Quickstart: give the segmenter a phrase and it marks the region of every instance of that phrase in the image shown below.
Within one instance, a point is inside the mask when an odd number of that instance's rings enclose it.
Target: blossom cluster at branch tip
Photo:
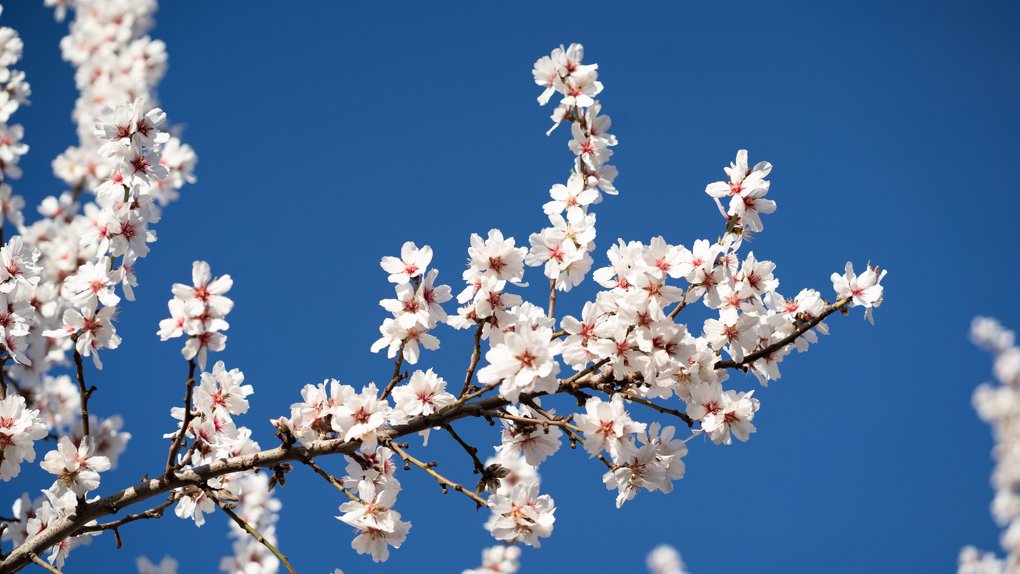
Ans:
[[[221,351],[225,348],[227,336],[221,332],[230,328],[224,317],[233,309],[233,301],[224,295],[231,289],[233,282],[229,275],[213,277],[208,263],[203,261],[194,261],[192,268],[192,285],[178,283],[173,285],[172,290],[174,297],[167,303],[171,317],[160,322],[159,337],[164,341],[184,335],[188,337],[182,350],[182,354],[186,360],[196,360],[201,369],[205,368],[209,351]]]
[[[380,264],[389,275],[388,280],[396,285],[396,298],[379,301],[382,307],[393,314],[393,318],[386,318],[380,328],[381,337],[370,347],[373,354],[386,348],[389,359],[399,355],[410,364],[417,364],[420,354],[420,346],[432,351],[439,348],[439,340],[429,332],[438,324],[447,320],[447,315],[441,305],[451,299],[450,286],[434,284],[439,274],[437,269],[428,269],[433,254],[429,245],[419,249],[413,242],[405,242],[402,247],[400,257],[383,257]]]

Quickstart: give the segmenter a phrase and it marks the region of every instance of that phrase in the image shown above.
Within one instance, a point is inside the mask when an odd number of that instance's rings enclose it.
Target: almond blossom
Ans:
[[[20,473],[21,462],[33,462],[35,458],[35,442],[47,435],[47,425],[40,417],[38,410],[26,408],[24,397],[14,395],[0,400],[0,480],[5,482],[9,481]]]
[[[77,446],[68,437],[64,435],[57,444],[57,449],[47,453],[41,464],[43,469],[58,477],[52,489],[55,494],[59,495],[69,490],[77,496],[82,496],[86,493],[97,488],[100,482],[99,473],[108,470],[111,466],[108,457],[94,455],[91,443],[85,438]]]
[[[604,91],[599,65],[585,62],[581,44],[559,46],[532,66],[541,105],[554,101],[553,126],[569,122],[566,180],[551,184],[538,226],[526,230],[526,245],[497,228],[470,235],[456,311],[445,307],[454,291],[440,282],[432,247],[404,241],[399,254],[378,260],[394,291],[377,299],[384,312],[371,352],[387,354],[383,384],[291,381],[296,401],[267,425],[245,426],[255,389],[240,370],[217,360],[207,371],[208,353],[225,350],[233,282],[229,275],[214,276],[208,262],[193,261],[191,284],[176,283],[157,334],[164,341],[184,336],[184,400],[171,407],[160,464],[142,483],[101,502],[84,497],[100,485],[100,474],[116,465],[131,438],[120,415],[103,415],[81,358],[121,345],[114,321],[139,284],[139,262],[151,251],[163,210],[194,177],[195,153],[179,139],[156,99],[156,85],[166,69],[166,46],[148,36],[156,1],[52,0],[54,6],[74,9],[75,19],[61,52],[77,69],[79,140],[52,163],[67,191],[43,200],[37,221],[26,226],[22,201],[8,184],[25,149],[20,128],[0,120],[0,216],[16,230],[0,250],[0,360],[6,368],[0,382],[0,479],[9,480],[34,456],[34,442],[52,434],[58,441],[41,466],[57,478],[41,499],[18,498],[0,570],[21,568],[40,555],[61,567],[72,549],[106,530],[83,517],[110,518],[122,506],[151,501],[144,518],[168,510],[199,527],[215,511],[229,515],[231,552],[220,561],[221,572],[272,573],[290,565],[277,545],[280,503],[273,495],[294,472],[313,471],[341,496],[339,521],[354,529],[350,547],[380,563],[404,543],[412,527],[396,509],[402,465],[489,514],[483,526],[501,545],[485,551],[480,572],[517,571],[520,545],[538,546],[554,532],[556,504],[542,489],[538,466],[581,442],[618,507],[639,495],[670,493],[687,472],[689,438],[706,435],[698,449],[750,440],[761,393],[739,385],[779,381],[784,360],[817,344],[829,315],[862,306],[868,319],[884,298],[883,271],[869,265],[859,277],[851,267],[832,277],[836,301],[809,287],[780,294],[777,264],[745,248],[762,226],[761,215],[773,212],[770,162],[749,166],[745,149],[706,190],[721,211],[720,232],[684,244],[667,235],[621,240],[600,250],[600,227],[616,214],[596,211],[616,200],[618,170],[610,163],[620,142],[600,100]],[[16,110],[29,90],[13,66],[22,51],[16,35],[0,31],[0,105],[0,119]],[[1020,378],[1020,353],[1014,353],[1013,336],[982,322],[980,339],[997,354],[995,371],[1008,386]],[[450,335],[469,346],[464,366],[451,373],[445,360],[427,364],[446,327],[469,331]],[[434,457],[446,453],[405,437],[432,431],[451,441],[476,479],[461,484],[466,472]],[[1014,402],[1008,390],[979,391],[981,414],[998,421]],[[997,514],[1012,520],[1016,503],[1007,491],[996,501]],[[478,440],[486,435],[493,450],[483,455]],[[459,425],[471,417],[491,424],[472,427]],[[138,568],[174,570],[172,561]],[[681,313],[695,305],[699,314],[689,321]],[[527,273],[540,279],[530,288]]]

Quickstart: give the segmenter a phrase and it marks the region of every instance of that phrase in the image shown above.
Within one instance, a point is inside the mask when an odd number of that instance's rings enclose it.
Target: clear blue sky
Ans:
[[[1020,147],[1020,12],[1011,2],[862,2],[825,7],[816,2],[648,3],[622,9],[619,3],[562,4],[523,2],[508,7],[397,3],[166,1],[154,34],[168,43],[171,68],[159,91],[165,108],[199,154],[198,182],[165,215],[154,251],[139,267],[138,301],[121,310],[122,348],[105,356],[92,405],[100,414],[123,413],[134,436],[119,469],[105,478],[104,493],[163,466],[170,405],[179,402],[186,370],[177,341],[161,344],[155,334],[173,281],[188,279],[191,260],[201,257],[236,280],[228,348],[220,357],[244,371],[256,390],[246,422],[265,447],[275,444],[266,420],[286,413],[302,385],[335,376],[353,385],[388,379],[392,363],[368,350],[386,313],[375,302],[391,291],[376,263],[407,239],[433,245],[441,278],[457,287],[470,234],[497,226],[522,240],[545,223],[541,210],[550,184],[563,181],[570,162],[564,132],[545,138],[548,110],[537,107],[530,72],[533,61],[560,43],[583,41],[606,86],[602,99],[621,142],[616,155],[621,193],[598,209],[600,253],[618,237],[647,240],[652,233],[686,244],[718,233],[718,217],[703,190],[740,147],[775,164],[772,193],[780,206],[753,245],[756,255],[776,261],[784,294],[811,286],[832,293],[828,276],[851,258],[859,267],[869,260],[889,268],[885,301],[872,328],[858,315],[830,319],[832,334],[812,351],[784,362],[784,378],[758,393],[763,405],[752,441],[727,448],[692,441],[687,476],[672,495],[643,494],[618,511],[600,481],[601,465],[567,450],[543,468],[544,488],[559,504],[555,534],[540,550],[524,552],[525,571],[638,572],[653,544],[673,543],[695,573],[819,571],[836,572],[950,572],[964,543],[996,549],[998,532],[989,515],[990,434],[969,406],[972,388],[990,375],[989,360],[966,341],[971,316],[988,313],[1020,328],[1017,212],[1020,200],[1011,183]],[[1,23],[22,31],[34,104],[16,115],[32,148],[16,190],[32,203],[62,190],[48,170],[51,159],[71,142],[72,69],[60,61],[57,42],[63,31],[38,0],[8,2]],[[399,510],[414,523],[408,542],[379,571],[457,572],[476,563],[488,539],[481,514],[453,493],[444,497],[421,473],[406,473]],[[298,468],[281,492],[280,546],[301,572],[372,572],[370,560],[350,551],[351,530],[334,519],[340,500],[319,478]],[[68,571],[129,571],[136,555],[176,555],[184,572],[213,572],[227,547],[225,522],[218,516],[201,529],[174,518],[124,529],[125,549],[106,536],[71,556]],[[443,351],[428,357],[440,373],[455,381],[467,363],[470,334],[444,330]],[[430,456],[458,478],[472,479],[462,454],[440,439]],[[590,285],[564,299],[559,309],[576,314]],[[497,442],[497,435],[480,424],[468,434]],[[9,483],[0,489],[5,502],[22,491]]]

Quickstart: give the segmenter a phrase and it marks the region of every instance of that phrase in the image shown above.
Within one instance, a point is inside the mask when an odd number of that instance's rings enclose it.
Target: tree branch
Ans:
[[[31,555],[32,562],[33,562],[53,574],[62,574],[60,570],[55,567],[51,565],[36,554]]]
[[[76,377],[78,384],[81,400],[80,408],[82,423],[83,439],[87,439],[90,434],[90,427],[88,405],[88,401],[91,395],[96,389],[96,387],[86,388],[82,357],[76,347],[77,336],[75,336],[72,343],[73,349],[73,356],[76,372]]]
[[[548,309],[548,317],[551,319],[555,319],[556,293],[556,279],[550,279],[550,287]]]
[[[452,426],[448,424],[445,424],[441,427],[448,432],[451,436],[467,453],[471,457],[475,474],[483,473],[485,468],[481,461],[477,456],[478,448],[470,445],[460,437],[458,433],[454,430]]]
[[[195,383],[195,373],[196,365],[194,359],[188,360],[188,377],[186,381],[186,390],[184,400],[184,415],[181,428],[175,436],[170,448],[166,465],[165,474],[168,478],[178,466],[176,459],[186,435],[193,417],[193,391]]]
[[[239,526],[274,554],[284,566],[290,574],[297,574],[286,557],[256,529],[241,518],[228,506],[224,502],[217,498],[213,492],[207,490],[207,494],[221,510]]]
[[[286,445],[252,454],[217,460],[200,466],[176,469],[157,479],[148,479],[97,501],[81,504],[74,514],[52,521],[45,530],[29,538],[11,552],[0,564],[0,573],[15,572],[32,562],[32,556],[45,551],[91,521],[117,513],[120,509],[185,486],[202,485],[212,478],[292,461],[301,461],[331,454],[354,455],[361,442],[340,439],[317,440],[306,445]],[[451,423],[462,418],[484,416],[487,411],[495,411],[511,403],[500,396],[480,397],[499,385],[493,384],[466,395],[450,406],[432,415],[415,417],[406,423],[379,432],[379,440],[383,443],[427,429]],[[538,393],[534,395],[522,395],[521,402],[547,394],[575,394],[584,389],[593,389],[605,392],[613,391],[614,374],[610,368],[592,377],[588,376],[609,361],[605,359],[561,382],[555,393]],[[744,358],[744,363],[756,360],[791,342],[832,313],[847,307],[849,300],[840,300],[800,327],[788,338]],[[641,383],[640,375],[631,374],[623,378],[624,385]],[[584,440],[571,429],[564,427],[573,442]],[[733,368],[729,361],[718,361],[715,368]],[[612,463],[602,457],[603,462],[613,469]]]
[[[337,479],[323,469],[310,458],[305,458],[300,461],[310,467],[315,472],[348,497],[352,501],[357,502],[361,502],[359,498],[342,485]]]
[[[380,400],[385,400],[393,389],[404,377],[404,376],[400,374],[400,369],[403,363],[403,353],[404,343],[401,343],[397,358],[395,362],[394,371],[390,381],[381,393]]]
[[[469,391],[472,385],[472,380],[481,355],[481,339],[483,332],[484,322],[478,322],[476,328],[474,335],[474,342],[473,349],[469,365],[466,372],[465,381],[459,396],[462,397]]]
[[[10,358],[9,356],[5,355],[0,362],[0,400],[7,399],[7,393],[6,366]]]
[[[675,409],[662,406],[652,401],[639,397],[635,396],[630,393],[622,393],[622,395],[626,400],[646,406],[664,414],[669,414],[682,420],[689,427],[693,427],[694,421],[687,414]]]
[[[792,333],[779,341],[769,345],[762,349],[746,356],[741,361],[721,360],[714,365],[714,369],[733,368],[738,368],[746,370],[747,366],[761,358],[767,357],[776,351],[792,343],[806,332],[818,325],[828,316],[837,311],[843,310],[850,302],[852,298],[844,298],[837,301],[823,310],[818,316],[812,318],[800,326]]]
[[[166,501],[155,507],[140,513],[128,515],[121,519],[106,523],[83,527],[74,533],[73,536],[79,535],[92,532],[98,532],[110,530],[114,531],[117,541],[117,549],[122,549],[122,540],[119,533],[120,527],[133,522],[141,520],[162,518],[165,510],[175,502],[177,498],[175,494],[171,494]]]
[[[404,460],[405,464],[405,470],[409,469],[409,464],[413,464],[434,478],[440,485],[444,494],[451,488],[459,492],[472,499],[477,505],[479,509],[488,506],[487,501],[479,496],[474,492],[465,488],[461,485],[450,480],[433,469],[438,463],[425,463],[417,459],[409,454],[394,441],[391,440],[386,443],[394,452]]]

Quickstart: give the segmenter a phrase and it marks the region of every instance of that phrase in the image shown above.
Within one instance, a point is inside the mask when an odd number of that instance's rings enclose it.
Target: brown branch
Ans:
[[[570,428],[564,426],[564,430],[567,434],[570,441],[570,445],[571,449],[575,449],[577,443],[581,443],[583,446],[584,439],[576,432]],[[602,453],[598,453],[592,456],[599,460],[611,471],[615,471],[618,467],[608,459]]]
[[[548,317],[551,319],[555,319],[556,293],[556,279],[550,279],[550,288],[548,308]]]
[[[78,385],[81,398],[80,410],[82,423],[83,439],[87,439],[90,434],[90,427],[88,405],[88,401],[92,394],[96,389],[95,385],[86,389],[82,357],[78,350],[76,345],[77,335],[72,337],[73,357]]]
[[[697,285],[689,285],[685,291],[681,300],[675,308],[670,312],[668,316],[670,319],[674,319],[687,305],[687,298],[689,294]]]
[[[45,530],[27,539],[0,562],[0,572],[15,572],[31,562],[34,554],[45,551],[91,521],[114,514],[123,508],[188,485],[201,485],[213,478],[277,464],[335,454],[353,455],[361,442],[340,439],[317,440],[307,445],[288,445],[247,455],[217,460],[203,465],[175,470],[157,479],[147,479],[135,485],[96,501],[80,505],[74,514],[52,521]],[[425,429],[445,425],[466,417],[484,416],[485,411],[495,411],[511,403],[500,396],[480,397],[498,386],[497,382],[465,396],[453,404],[432,415],[415,417],[406,423],[381,431],[378,439],[384,443],[396,438],[417,433]],[[610,368],[592,377],[586,377],[609,360],[605,359],[561,382],[555,393],[576,393],[583,389],[594,389],[609,393],[614,387],[614,373]],[[794,340],[798,336],[817,325],[824,317],[847,306],[850,300],[839,300],[817,317],[809,321],[784,340],[759,352],[745,357],[745,362],[755,360]],[[623,386],[641,383],[640,374],[629,374],[622,381]],[[565,428],[573,443],[584,440],[569,428]],[[731,368],[726,360],[716,363],[716,368]],[[599,454],[600,459],[612,469],[613,464]],[[533,398],[547,393],[537,393],[523,398]]]
[[[0,362],[0,400],[6,399],[7,397],[6,365],[10,358],[10,355],[5,355]]]
[[[116,513],[121,509],[186,486],[202,485],[213,478],[277,464],[332,454],[353,454],[360,445],[360,441],[346,441],[341,438],[315,441],[307,445],[298,445],[268,449],[257,453],[218,460],[195,467],[184,468],[157,479],[146,479],[135,485],[96,501],[82,504],[74,514],[52,521],[45,530],[29,538],[11,552],[0,564],[0,572],[15,572],[31,562],[31,554],[44,551],[61,541],[89,522]],[[477,416],[483,411],[496,409],[507,405],[509,401],[497,396],[491,396],[461,405],[454,409],[423,417],[417,417],[406,423],[380,432],[382,440],[409,435],[466,417]]]
[[[606,364],[610,361],[610,358],[604,358],[572,376],[563,382],[562,384],[568,386],[575,384],[578,380],[587,375],[592,373]]]
[[[380,396],[380,400],[385,400],[393,389],[406,375],[400,375],[400,369],[403,363],[403,353],[404,343],[401,343],[397,358],[395,362],[394,371],[390,381],[384,389]]]
[[[675,409],[662,406],[652,401],[626,393],[622,393],[622,395],[626,400],[646,406],[664,414],[669,414],[682,420],[689,427],[693,427],[694,421],[687,414]]]
[[[850,302],[852,298],[844,298],[837,301],[825,309],[817,316],[800,325],[794,332],[777,342],[771,344],[760,350],[745,356],[741,361],[721,360],[715,363],[714,369],[733,368],[747,369],[745,367],[762,358],[767,357],[776,351],[792,343],[806,332],[818,325],[828,316],[837,311],[844,309]]]
[[[302,458],[301,462],[310,467],[315,472],[344,494],[351,500],[357,502],[361,502],[359,498],[342,485],[336,478],[323,469],[310,458]]]
[[[61,571],[44,560],[38,555],[33,553],[31,556],[31,561],[53,574],[62,574]]]
[[[165,510],[173,504],[177,498],[175,494],[171,494],[166,501],[155,507],[140,513],[132,514],[115,521],[83,527],[74,533],[73,536],[79,535],[92,532],[100,532],[110,530],[114,531],[116,538],[118,550],[122,548],[122,540],[119,532],[119,528],[127,524],[141,520],[162,518]]]
[[[412,464],[418,467],[434,478],[440,485],[444,494],[451,488],[463,494],[474,501],[480,509],[488,505],[487,501],[479,496],[474,492],[448,479],[434,470],[433,467],[437,466],[436,462],[425,463],[410,455],[394,441],[391,440],[386,443],[394,452],[404,460],[405,466],[405,470],[409,469],[409,465]]]
[[[256,529],[241,518],[226,504],[214,495],[212,491],[207,490],[207,494],[221,510],[239,526],[259,542],[278,558],[290,574],[297,574],[285,556]]]
[[[184,399],[184,414],[181,428],[175,436],[170,448],[166,465],[165,474],[168,478],[178,466],[176,459],[190,426],[193,416],[193,391],[195,383],[195,373],[196,365],[194,359],[188,360],[188,377],[186,381],[186,389]]]
[[[483,473],[485,468],[483,464],[477,455],[478,451],[478,448],[471,445],[462,439],[450,424],[445,424],[441,427],[448,432],[451,436],[467,453],[471,457],[475,474]]]
[[[469,391],[472,385],[472,380],[481,355],[481,339],[484,327],[484,322],[478,322],[476,328],[474,335],[474,341],[472,354],[468,368],[466,372],[465,381],[459,396],[462,397]]]

